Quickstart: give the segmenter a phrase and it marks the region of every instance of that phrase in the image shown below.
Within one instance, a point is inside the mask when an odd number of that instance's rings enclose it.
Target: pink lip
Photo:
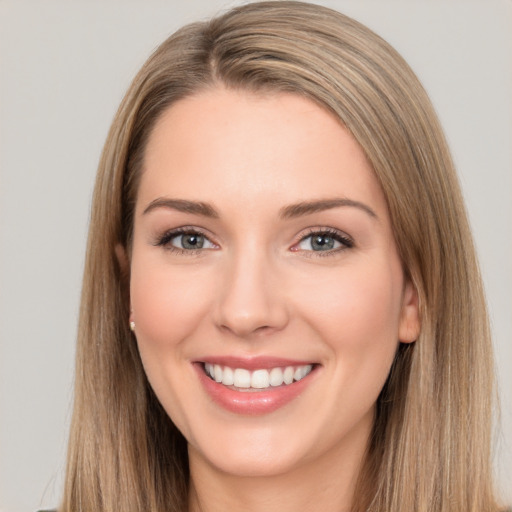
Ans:
[[[284,406],[299,396],[313,380],[317,369],[316,365],[306,377],[289,385],[285,385],[260,391],[237,391],[216,382],[205,374],[203,362],[198,362],[194,365],[200,381],[206,392],[214,402],[230,412],[243,415],[261,415],[273,412]],[[268,358],[241,359],[232,357],[220,358],[206,358],[204,362],[224,365],[233,368],[245,368],[250,370],[289,366],[299,366],[307,363],[289,360]]]
[[[265,356],[242,357],[226,356],[213,356],[203,358],[199,361],[202,363],[216,364],[233,368],[243,368],[252,371],[259,369],[270,369],[275,367],[298,366],[312,364],[312,361],[305,361]]]

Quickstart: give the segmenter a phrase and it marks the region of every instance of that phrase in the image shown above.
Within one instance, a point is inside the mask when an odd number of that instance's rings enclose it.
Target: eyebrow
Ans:
[[[327,199],[302,202],[285,207],[280,210],[280,216],[285,219],[294,218],[318,212],[340,207],[354,207],[360,209],[374,219],[378,219],[377,213],[364,203],[346,198],[333,198],[331,199]]]
[[[164,197],[160,197],[150,202],[143,212],[144,215],[158,208],[167,208],[182,212],[213,218],[218,218],[219,216],[218,212],[208,203],[191,201],[187,200],[166,198]]]
[[[294,218],[340,207],[354,207],[360,209],[374,219],[378,219],[377,213],[364,203],[346,198],[333,198],[327,199],[301,202],[281,208],[279,214],[281,218],[288,219]],[[144,215],[158,208],[167,208],[182,212],[213,218],[219,218],[220,216],[216,209],[209,203],[179,199],[175,199],[160,197],[150,202],[143,212]]]

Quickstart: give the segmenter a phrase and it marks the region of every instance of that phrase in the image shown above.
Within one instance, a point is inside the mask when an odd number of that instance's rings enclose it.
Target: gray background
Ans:
[[[19,512],[57,504],[60,495],[72,390],[73,361],[79,293],[91,191],[99,154],[115,109],[135,72],[155,46],[183,23],[203,18],[237,2],[198,0],[183,2],[145,0],[55,1],[0,1],[0,448],[0,511]],[[337,0],[323,2],[359,19],[386,38],[404,55],[429,91],[449,139],[462,182],[481,260],[492,318],[502,399],[502,428],[496,437],[496,466],[502,491],[512,502],[512,319],[512,2],[508,0],[451,1],[431,0]]]

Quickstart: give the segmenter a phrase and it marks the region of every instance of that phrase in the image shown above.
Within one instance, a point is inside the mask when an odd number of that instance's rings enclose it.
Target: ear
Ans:
[[[118,262],[122,277],[124,278],[129,275],[129,261],[127,253],[125,248],[121,243],[117,243],[115,247],[115,254]]]
[[[399,341],[403,343],[410,343],[415,341],[419,336],[421,324],[420,320],[418,292],[412,282],[407,281],[404,288],[401,313],[398,334]]]
[[[118,262],[122,291],[125,299],[128,304],[130,300],[129,298],[130,268],[130,264],[129,257],[125,248],[122,244],[118,243],[115,247],[115,254]]]

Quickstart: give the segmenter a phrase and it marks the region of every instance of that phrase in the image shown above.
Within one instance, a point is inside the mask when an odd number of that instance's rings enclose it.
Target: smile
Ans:
[[[196,361],[193,366],[206,394],[213,403],[225,410],[240,415],[262,415],[274,412],[286,406],[300,397],[313,385],[321,371],[321,364],[303,361],[296,361],[267,357],[247,359],[232,357],[216,357],[206,361]]]
[[[254,391],[266,389],[273,387],[285,386],[301,380],[309,374],[314,367],[310,364],[297,366],[275,367],[270,369],[257,369],[253,371],[243,368],[232,368],[228,366],[222,366],[218,364],[204,363],[204,369],[206,374],[216,382],[240,391]]]

